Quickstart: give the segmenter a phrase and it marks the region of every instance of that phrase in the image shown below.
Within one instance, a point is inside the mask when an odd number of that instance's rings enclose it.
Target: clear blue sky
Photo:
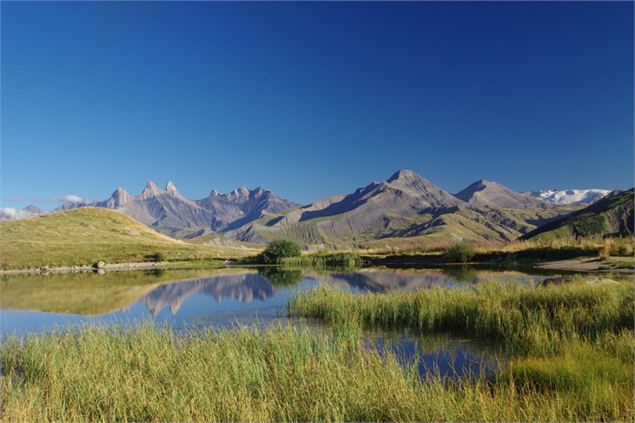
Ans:
[[[626,188],[633,185],[633,3],[560,3],[293,3],[37,2],[2,2],[2,196],[5,207],[75,194],[88,198],[105,198],[119,185],[137,194],[150,178],[161,185],[170,179],[189,198],[203,198],[213,189],[225,192],[239,186],[263,186],[301,203],[350,190],[385,178],[399,168],[413,169],[452,193],[481,178],[498,181],[518,191],[543,188]]]

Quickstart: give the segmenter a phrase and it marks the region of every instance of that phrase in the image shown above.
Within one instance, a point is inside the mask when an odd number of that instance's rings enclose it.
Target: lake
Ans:
[[[409,291],[438,287],[465,289],[484,280],[516,281],[525,284],[536,284],[548,276],[515,271],[498,271],[463,268],[401,270],[378,268],[367,268],[351,272],[286,270],[271,267],[267,268],[235,268],[121,272],[36,275],[3,276],[0,282],[0,316],[2,337],[76,328],[87,324],[110,325],[136,325],[149,322],[159,325],[169,325],[177,331],[189,331],[201,328],[230,328],[239,325],[255,325],[263,327],[278,322],[304,325],[320,330],[324,329],[322,324],[312,321],[289,319],[286,312],[287,301],[296,293],[323,284],[358,293],[378,293],[396,290]],[[498,349],[479,340],[445,335],[423,336],[401,331],[368,330],[365,335],[367,345],[380,351],[396,351],[406,363],[417,357],[422,375],[434,368],[444,375],[478,374],[479,370],[492,368],[501,358]]]

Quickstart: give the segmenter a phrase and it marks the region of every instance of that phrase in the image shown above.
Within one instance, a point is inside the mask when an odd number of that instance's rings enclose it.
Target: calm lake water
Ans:
[[[160,325],[168,324],[178,330],[194,330],[205,327],[223,328],[245,325],[265,326],[277,322],[288,322],[285,305],[295,293],[323,284],[354,292],[412,291],[440,287],[461,289],[485,280],[516,281],[527,284],[535,284],[547,276],[513,271],[486,271],[461,268],[457,269],[428,270],[363,269],[353,272],[326,272],[291,270],[271,268],[255,269],[226,268],[212,269],[120,272],[37,275],[5,276],[0,280],[0,316],[2,337],[46,332],[58,329],[68,329],[87,324],[112,325],[134,325],[150,322]],[[417,356],[422,374],[435,366],[443,375],[478,373],[479,368],[490,368],[498,358],[496,349],[477,340],[443,336],[422,337],[412,335],[405,331],[393,332],[369,331],[366,336],[367,345],[380,351],[397,351],[405,363]],[[320,326],[317,322],[293,320],[294,324]]]

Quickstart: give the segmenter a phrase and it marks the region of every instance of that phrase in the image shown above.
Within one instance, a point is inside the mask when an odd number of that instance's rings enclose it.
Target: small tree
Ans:
[[[301,255],[300,247],[294,241],[283,239],[279,239],[270,242],[261,254],[263,263],[268,264],[278,264],[283,258],[292,257],[297,257]]]
[[[474,247],[470,242],[464,240],[455,244],[447,249],[445,253],[446,258],[451,262],[459,263],[464,263],[468,262],[476,255],[476,251]]]

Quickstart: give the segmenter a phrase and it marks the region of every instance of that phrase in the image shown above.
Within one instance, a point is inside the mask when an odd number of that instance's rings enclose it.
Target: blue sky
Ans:
[[[387,177],[399,168],[413,169],[452,193],[481,178],[498,181],[518,191],[543,188],[626,188],[633,185],[633,4],[629,2],[503,3],[300,3],[32,2],[2,2],[2,197],[4,206],[22,206],[32,202],[52,208],[54,201],[71,193],[87,198],[105,198],[119,185],[137,194],[150,178],[161,185],[171,179],[188,198],[204,198],[213,189],[225,192],[239,186],[263,186],[301,203],[347,191]]]

